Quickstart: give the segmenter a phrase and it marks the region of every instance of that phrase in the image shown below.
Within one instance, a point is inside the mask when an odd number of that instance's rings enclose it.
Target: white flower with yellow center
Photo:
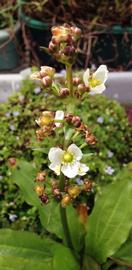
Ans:
[[[67,151],[65,151],[58,147],[54,147],[50,149],[48,156],[49,159],[51,163],[49,167],[52,170],[58,175],[60,175],[61,172],[66,176],[69,178],[73,178],[78,175],[85,175],[86,173],[89,169],[86,165],[80,162],[80,159],[81,161],[83,155],[81,150],[74,144],[72,144],[68,147]]]
[[[100,94],[106,89],[105,84],[106,81],[108,77],[108,70],[106,65],[102,65],[91,75],[90,76],[90,72],[89,68],[85,71],[83,75],[83,79],[85,86],[90,88],[90,93],[93,94]]]
[[[56,110],[55,117],[52,112],[48,111],[46,111],[42,112],[42,114],[38,120],[35,120],[37,124],[41,127],[47,126],[48,125],[52,125],[50,124],[55,123],[56,128],[57,127],[60,127],[61,125],[62,120],[63,122],[64,116],[64,112],[60,110],[58,110],[57,112]]]

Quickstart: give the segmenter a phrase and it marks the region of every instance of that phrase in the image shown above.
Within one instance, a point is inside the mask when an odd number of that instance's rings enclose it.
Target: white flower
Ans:
[[[56,111],[55,115],[50,111],[46,111],[42,112],[42,114],[39,119],[35,120],[37,124],[41,127],[47,126],[48,125],[52,125],[50,124],[54,123],[56,127],[60,127],[61,123],[64,118],[64,112],[60,110]]]
[[[105,168],[105,173],[109,174],[107,175],[111,175],[115,172],[115,168],[114,170],[111,166],[107,166],[106,170]]]
[[[97,122],[101,124],[104,122],[104,118],[100,116],[100,117],[97,118]]]
[[[12,223],[13,222],[17,219],[17,215],[13,214],[9,214],[9,219]]]
[[[64,112],[60,110],[59,110],[57,111],[56,111],[54,120],[55,122],[56,127],[60,127],[61,123],[55,121],[63,120],[64,118]]]
[[[34,90],[35,95],[36,94],[39,94],[41,92],[41,88],[40,87],[36,87]]]
[[[81,150],[74,144],[72,144],[68,147],[67,151],[65,151],[58,147],[54,147],[50,149],[48,156],[49,159],[51,163],[49,167],[52,170],[58,175],[60,175],[61,172],[66,176],[69,178],[73,178],[78,175],[85,175],[86,173],[89,169],[85,164],[79,162],[81,160],[83,155]]]
[[[109,158],[112,158],[114,154],[112,151],[108,150],[107,154]]]
[[[19,111],[14,111],[13,114],[14,117],[16,117],[20,115]]]
[[[101,93],[106,89],[105,84],[106,81],[108,77],[108,71],[106,65],[102,65],[91,75],[90,76],[90,72],[89,68],[85,71],[83,75],[83,79],[85,86],[89,87],[90,89],[90,93],[93,94],[99,94]]]

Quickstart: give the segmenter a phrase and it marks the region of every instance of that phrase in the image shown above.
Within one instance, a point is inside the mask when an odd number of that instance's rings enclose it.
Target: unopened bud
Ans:
[[[74,77],[73,80],[73,84],[75,85],[79,85],[81,83],[81,79],[78,77]]]
[[[68,123],[72,123],[72,121],[73,115],[68,113],[66,115],[65,113],[65,118]]]
[[[34,73],[30,75],[30,78],[33,80],[41,80],[41,77],[40,72],[34,72]]]
[[[47,204],[49,202],[49,198],[47,194],[45,193],[39,197],[42,203]]]
[[[39,197],[43,195],[44,191],[44,186],[37,185],[35,188],[35,191]]]
[[[69,89],[67,88],[64,88],[60,89],[60,96],[64,97],[68,95],[69,95]]]
[[[41,78],[48,76],[51,78],[53,78],[53,77],[55,73],[55,69],[51,67],[47,66],[41,66],[41,68],[40,72]]]
[[[62,199],[61,202],[61,206],[64,207],[65,207],[70,204],[71,200],[71,196],[70,198],[69,194],[65,194]]]
[[[84,182],[84,190],[86,191],[90,191],[92,188],[92,181],[88,179],[85,179]]]
[[[54,53],[55,52],[57,48],[56,44],[51,41],[50,42],[48,48],[50,53]]]
[[[74,40],[78,40],[81,36],[82,32],[80,28],[76,27],[71,27],[72,35],[73,33],[73,38]]]
[[[79,127],[81,124],[81,118],[78,116],[73,116],[71,123],[72,121],[72,123],[75,127]]]
[[[77,186],[69,187],[68,190],[68,194],[69,194],[71,198],[75,198],[79,195],[81,191],[80,187],[76,185]]]
[[[38,140],[41,141],[44,139],[44,133],[42,129],[40,129],[36,131],[36,135]]]
[[[42,82],[45,87],[49,87],[47,86],[51,85],[52,81],[53,80],[49,77],[51,76],[46,76],[42,78]]]
[[[37,175],[35,180],[38,182],[43,182],[45,180],[46,174],[45,172],[39,172]]]
[[[54,188],[52,191],[55,196],[56,197],[60,199],[61,197],[61,193],[59,188]]]
[[[85,90],[85,85],[83,84],[79,84],[78,86],[78,90],[82,92],[86,91]]]
[[[9,166],[14,167],[16,166],[16,159],[12,157],[8,159],[9,165]]]
[[[71,54],[75,53],[75,49],[74,46],[66,46],[63,51],[63,52],[66,56],[70,56]]]
[[[92,145],[94,145],[96,143],[96,139],[95,136],[87,131],[85,133],[85,138],[86,142]]]

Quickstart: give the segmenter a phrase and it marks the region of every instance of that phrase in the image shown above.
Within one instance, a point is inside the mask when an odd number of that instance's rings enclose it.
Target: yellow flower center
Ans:
[[[66,163],[71,163],[73,160],[73,154],[68,152],[65,152],[63,157],[63,161]]]
[[[93,88],[101,84],[101,81],[97,79],[94,77],[92,77],[89,81],[90,88],[91,87]]]
[[[47,116],[42,116],[40,119],[40,125],[41,127],[51,124],[53,122],[53,118],[49,115],[45,115]]]

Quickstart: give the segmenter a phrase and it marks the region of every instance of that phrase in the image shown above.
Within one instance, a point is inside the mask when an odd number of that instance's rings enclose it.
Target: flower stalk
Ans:
[[[66,66],[66,73],[67,85],[70,92],[70,96],[74,97],[72,96],[74,96],[73,89],[73,84],[72,69],[72,65],[68,64]]]
[[[73,250],[74,248],[72,242],[70,233],[68,225],[67,217],[66,212],[66,208],[62,207],[60,203],[60,212],[61,220],[64,232],[65,240],[66,243],[68,247],[72,249]],[[63,175],[60,175],[60,183],[59,181],[60,191],[63,192],[64,192],[65,183],[65,179],[64,179]]]

